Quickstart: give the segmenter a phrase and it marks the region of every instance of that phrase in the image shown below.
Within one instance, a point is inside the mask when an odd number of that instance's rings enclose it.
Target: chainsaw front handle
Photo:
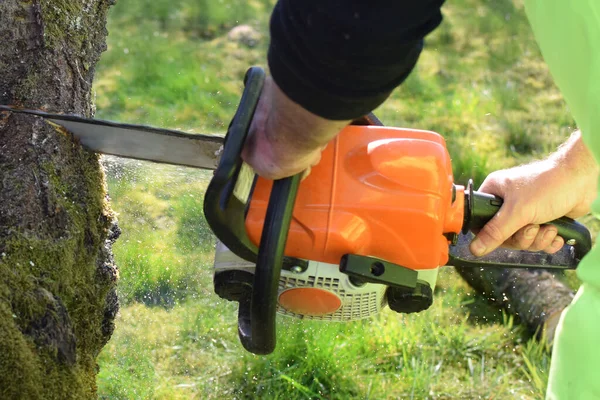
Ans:
[[[238,321],[238,331],[241,342],[248,351],[257,354],[269,354],[274,350],[276,342],[276,314],[278,287],[282,265],[304,265],[305,261],[284,257],[284,251],[292,216],[293,207],[301,178],[300,174],[292,177],[274,181],[270,197],[259,248],[252,242],[246,231],[245,221],[257,177],[250,167],[242,161],[241,155],[260,96],[266,73],[260,68],[255,67],[248,70],[244,80],[245,88],[236,113],[229,126],[218,166],[205,194],[204,213],[208,223],[219,240],[239,257],[256,264],[252,286],[243,285],[244,289],[228,298],[239,302]]]
[[[241,153],[258,103],[265,78],[265,72],[259,68],[252,68],[247,71],[244,81],[245,87],[237,110],[229,126],[224,142],[220,160],[206,191],[203,208],[206,219],[214,234],[234,253],[245,260],[255,263],[257,258],[258,248],[248,237],[245,226],[245,218],[256,176],[248,166],[244,164],[241,158]]]
[[[269,354],[274,350],[276,343],[276,317],[278,288],[283,262],[285,247],[292,217],[293,208],[301,179],[301,173],[292,177],[274,181],[267,210],[258,253],[251,302],[251,324],[239,330],[241,341],[245,348],[256,354]]]

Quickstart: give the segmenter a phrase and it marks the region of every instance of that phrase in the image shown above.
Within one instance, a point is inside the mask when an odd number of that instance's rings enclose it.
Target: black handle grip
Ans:
[[[559,235],[565,240],[565,245],[561,252],[562,256],[552,257],[546,254],[500,249],[485,257],[478,259],[472,256],[468,256],[465,251],[458,250],[458,246],[452,246],[450,254],[451,265],[472,267],[489,265],[500,266],[506,268],[550,268],[571,269],[575,268],[580,260],[590,251],[592,244],[590,232],[584,225],[568,217],[563,217],[547,223],[555,226]],[[473,191],[470,181],[465,192],[465,220],[463,226],[463,237],[470,230],[480,230],[497,213],[503,203],[503,199],[493,195],[481,192]],[[571,257],[565,257],[565,253]]]
[[[301,173],[292,177],[274,181],[269,201],[261,238],[255,272],[250,308],[250,320],[240,313],[239,320],[239,335],[244,348],[256,354],[269,354],[274,350],[276,343],[276,311],[279,280],[282,267],[285,247],[292,218],[293,209],[301,179]]]
[[[255,179],[255,175],[251,169],[242,162],[241,155],[260,96],[266,75],[264,71],[256,66],[248,70],[244,79],[245,87],[236,112],[228,128],[218,166],[206,190],[204,200],[204,215],[214,234],[233,252],[238,256],[250,262],[256,262],[258,249],[248,237],[245,226],[245,219]]]
[[[580,260],[584,255],[588,253],[592,246],[590,233],[586,227],[573,219],[567,217],[563,217],[547,223],[556,227],[559,235],[564,239],[566,243],[573,246],[575,251],[575,257]],[[481,229],[497,212],[503,203],[503,199],[496,196],[481,192],[474,191],[471,198],[472,208],[471,219],[469,225],[469,229]]]
[[[275,181],[271,192],[260,243],[258,247],[250,240],[246,231],[245,221],[256,177],[251,168],[242,161],[241,154],[259,100],[265,77],[264,70],[255,67],[248,70],[244,80],[245,88],[236,113],[229,126],[219,164],[205,194],[204,207],[205,216],[212,230],[222,243],[238,256],[257,265],[250,288],[246,281],[240,294],[233,294],[225,287],[220,287],[219,291],[226,298],[239,302],[238,323],[238,333],[243,346],[249,351],[256,354],[269,354],[274,350],[276,342],[276,314],[278,287],[282,265],[304,265],[306,261],[283,256],[301,175]],[[238,281],[219,279],[220,286],[241,285]]]

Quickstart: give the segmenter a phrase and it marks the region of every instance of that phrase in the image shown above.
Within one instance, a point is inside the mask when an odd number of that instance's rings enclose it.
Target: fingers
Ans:
[[[559,236],[558,237],[557,228],[551,225],[546,225],[541,227],[533,243],[525,250],[534,251],[543,251],[550,254],[554,253],[558,251],[563,247],[564,243],[564,239]]]
[[[522,191],[521,187],[513,182],[501,173],[496,172],[489,175],[478,190],[493,194],[505,199],[504,204],[495,215],[477,234],[470,246],[471,252],[476,256],[484,256],[501,246],[520,250],[537,251],[545,251],[549,253],[557,252],[565,242],[557,234],[556,226],[547,225],[531,224],[535,214],[531,208],[518,201]]]
[[[537,237],[540,230],[540,226],[536,224],[531,224],[524,227],[519,230],[510,238],[509,238],[505,244],[505,247],[508,247],[516,249],[525,250],[530,249],[535,242]]]
[[[557,231],[556,227],[550,225],[546,225],[541,227],[538,234],[535,239],[533,243],[529,248],[529,250],[534,251],[544,251],[548,253],[553,253],[557,251],[561,248],[564,243],[564,241],[561,237],[557,236]]]
[[[521,216],[511,211],[506,202],[494,216],[478,233],[470,245],[471,252],[476,256],[480,257],[488,254],[503,244],[521,228],[529,222],[523,221]]]
[[[564,246],[564,239],[558,235],[556,227],[549,225],[545,225],[541,226],[536,224],[530,224],[520,229],[502,244],[501,247],[519,250],[525,250],[534,252],[543,251],[550,254],[556,253],[558,251]]]
[[[303,181],[309,176],[311,171],[311,167],[309,167],[303,171],[301,177],[301,181]]]
[[[304,180],[310,175],[312,168],[319,164],[321,160],[322,153],[326,147],[327,146],[322,146],[317,153],[316,153],[314,158],[309,167],[306,168],[302,173],[301,180],[303,181]]]
[[[333,138],[349,121],[333,121],[327,120],[311,113],[289,99],[277,86],[271,77],[266,79],[241,156],[244,161],[261,177],[272,180],[281,179],[302,173],[304,180],[308,175],[312,167],[319,163],[322,151],[329,142],[328,138]]]
[[[548,248],[544,249],[545,252],[551,254],[555,253],[562,249],[562,248],[565,244],[565,242],[563,238],[559,236],[556,236],[556,237]]]

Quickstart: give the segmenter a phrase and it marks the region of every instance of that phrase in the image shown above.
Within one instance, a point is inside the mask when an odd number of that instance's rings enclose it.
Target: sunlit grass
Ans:
[[[177,2],[162,0],[156,2],[138,0],[116,5],[111,12],[109,23],[109,44],[100,64],[95,89],[98,93],[97,101],[98,117],[186,130],[224,133],[238,101],[245,71],[251,64],[264,64],[260,53],[267,47],[263,40],[255,50],[229,41],[222,34],[242,20],[257,27],[263,27],[266,16],[264,2],[251,3],[239,0],[199,1],[184,0]]]
[[[132,301],[137,301],[152,305],[170,306],[193,293],[206,284],[202,279],[208,279],[215,239],[207,225],[202,208],[204,191],[210,175],[205,171],[130,161],[117,166],[111,158],[107,163],[109,184],[113,206],[117,212],[122,235],[114,245],[115,259],[120,268],[120,279],[119,290],[121,301],[126,304]],[[154,170],[154,174],[146,175],[147,170]]]
[[[343,324],[298,321],[278,316],[278,348],[268,357],[255,356],[244,352],[237,338],[235,306],[216,297],[208,290],[200,290],[194,297],[167,310],[134,303],[122,311],[118,320],[119,329],[102,354],[100,364],[108,366],[100,371],[100,391],[108,398],[200,398],[204,399],[231,398],[320,398],[335,399],[358,398],[492,398],[540,398],[547,378],[548,354],[544,346],[526,339],[522,329],[514,325],[509,317],[500,315],[501,323],[480,323],[467,310],[475,297],[449,268],[442,275],[442,285],[432,309],[418,315],[400,315],[387,311],[370,320]],[[489,306],[481,304],[472,312],[498,315]]]
[[[539,399],[543,397],[549,363],[549,349],[531,338],[511,318],[473,293],[451,268],[441,271],[433,308],[417,315],[396,315],[389,310],[370,320],[337,325],[278,318],[278,349],[266,358],[245,353],[237,338],[237,307],[213,294],[211,263],[214,240],[202,214],[203,194],[211,173],[134,161],[107,163],[110,195],[123,233],[113,249],[121,272],[119,290],[122,306],[114,336],[100,356],[99,394],[105,399],[256,399],[348,399],[425,399]],[[553,150],[574,128],[573,121],[538,52],[519,1],[456,0],[444,6],[445,22],[428,40],[416,70],[376,113],[386,125],[435,130],[445,137],[451,153],[457,183],[464,183],[471,177],[479,184],[491,170],[522,163]],[[272,1],[166,1],[133,0],[119,2],[111,9],[109,47],[96,69],[97,117],[199,132],[224,133],[240,97],[244,72],[251,65],[265,65],[265,53],[268,42],[267,22]],[[227,40],[227,30],[239,23],[249,23],[264,36],[254,49]],[[578,284],[574,274],[567,275],[573,288]]]

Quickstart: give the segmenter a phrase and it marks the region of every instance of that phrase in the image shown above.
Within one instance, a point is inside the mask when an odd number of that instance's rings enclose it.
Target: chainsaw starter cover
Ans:
[[[330,291],[317,288],[308,288],[300,287],[286,290],[279,295],[278,301],[280,306],[291,312],[302,315],[311,316],[322,316],[335,313],[342,305],[341,299],[334,293]]]

